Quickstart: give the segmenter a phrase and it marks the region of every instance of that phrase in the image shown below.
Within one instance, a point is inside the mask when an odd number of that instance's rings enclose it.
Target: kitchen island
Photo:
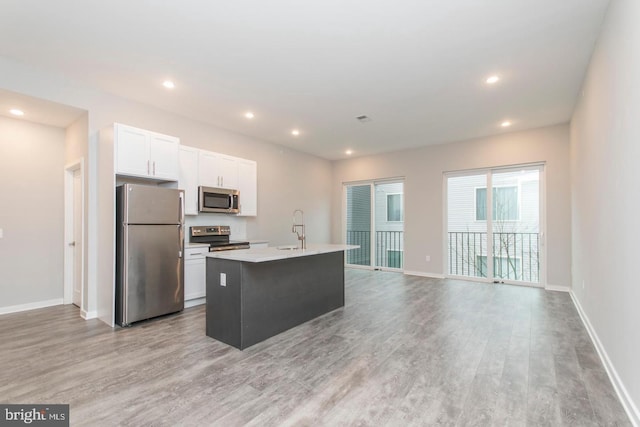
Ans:
[[[273,247],[215,252],[207,254],[206,273],[207,300],[206,305],[206,335],[241,350],[321,315],[344,306],[344,250],[359,248],[351,245],[311,245],[306,249],[280,249]]]

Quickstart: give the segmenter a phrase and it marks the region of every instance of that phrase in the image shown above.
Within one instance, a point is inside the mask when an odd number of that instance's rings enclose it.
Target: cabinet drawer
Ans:
[[[185,248],[185,260],[201,259],[205,259],[205,254],[209,252],[207,247],[198,247],[196,248]]]

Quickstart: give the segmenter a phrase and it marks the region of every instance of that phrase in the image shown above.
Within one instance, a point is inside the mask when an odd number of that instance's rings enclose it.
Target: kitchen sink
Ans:
[[[295,245],[286,245],[282,246],[278,246],[277,249],[280,250],[301,250]]]

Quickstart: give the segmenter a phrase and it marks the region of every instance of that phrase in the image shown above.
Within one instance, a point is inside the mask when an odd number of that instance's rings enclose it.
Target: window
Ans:
[[[402,202],[402,194],[387,194],[387,222],[399,222],[403,221]]]
[[[507,186],[503,187],[493,187],[493,212],[492,216],[493,220],[516,221],[519,219],[518,188],[517,186]],[[486,221],[487,205],[486,207],[487,191],[486,187],[484,188],[476,188],[476,220],[481,221]]]

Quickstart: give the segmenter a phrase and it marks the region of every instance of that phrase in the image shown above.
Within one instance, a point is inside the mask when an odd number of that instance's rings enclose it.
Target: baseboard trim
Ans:
[[[566,292],[569,293],[571,292],[571,288],[567,286],[560,286],[556,285],[546,284],[544,287],[545,290],[550,291]]]
[[[204,304],[206,303],[206,297],[200,297],[202,298],[198,298],[185,301],[184,306],[184,308],[188,308]]]
[[[588,317],[582,308],[579,301],[572,290],[570,296],[589,335],[603,364],[616,393],[624,408],[630,420],[635,427],[640,426],[640,412],[628,393],[626,388],[620,378],[597,334],[591,324]]]
[[[444,279],[446,277],[442,274],[432,273],[426,272],[410,271],[406,271],[405,269],[404,273],[405,275],[418,276],[423,277],[440,279]]]
[[[97,311],[90,311],[88,312],[84,310],[81,310],[81,316],[84,320],[88,320],[92,319],[97,318]]]
[[[24,304],[10,306],[4,307],[0,307],[0,315],[32,310],[42,308],[59,305],[63,305],[63,298],[54,299]]]

